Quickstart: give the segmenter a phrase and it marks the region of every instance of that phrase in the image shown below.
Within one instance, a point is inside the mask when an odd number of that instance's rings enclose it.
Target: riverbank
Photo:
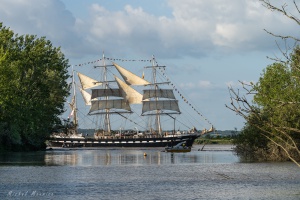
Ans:
[[[213,145],[221,144],[231,145],[234,143],[231,141],[234,141],[230,138],[208,138],[210,139],[206,138],[199,138],[195,140],[194,143],[195,144],[215,144]]]
[[[198,145],[200,144],[195,144],[193,147],[194,150],[201,151],[233,151],[235,146],[231,144],[206,144]]]

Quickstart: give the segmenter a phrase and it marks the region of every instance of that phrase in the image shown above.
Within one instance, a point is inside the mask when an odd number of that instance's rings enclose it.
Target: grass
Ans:
[[[230,138],[208,138],[210,139],[206,138],[198,138],[200,139],[196,139],[194,142],[194,144],[232,144],[232,139]]]

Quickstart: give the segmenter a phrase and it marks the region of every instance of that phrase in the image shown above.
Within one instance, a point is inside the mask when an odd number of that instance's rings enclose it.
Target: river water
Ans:
[[[73,199],[136,200],[161,200],[170,199],[174,200],[219,199],[279,199],[300,199],[300,168],[292,163],[242,163],[230,150],[231,146],[208,146],[202,151],[198,151],[202,147],[195,145],[190,153],[168,153],[159,148],[127,149],[118,148],[114,149],[61,149],[43,152],[27,153],[14,153],[0,154],[0,199]]]

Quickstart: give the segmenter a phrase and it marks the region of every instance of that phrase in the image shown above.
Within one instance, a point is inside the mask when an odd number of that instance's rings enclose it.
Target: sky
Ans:
[[[44,36],[62,50],[71,65],[75,66],[102,58],[103,51],[106,57],[128,59],[149,59],[154,55],[158,64],[167,66],[167,72],[172,79],[185,96],[198,110],[204,118],[220,130],[232,130],[236,128],[240,130],[246,121],[224,106],[230,104],[229,85],[237,89],[241,87],[238,81],[249,82],[257,82],[264,68],[274,62],[266,57],[281,57],[276,43],[277,39],[266,33],[264,29],[277,34],[284,34],[297,35],[296,24],[282,15],[271,11],[262,6],[259,0],[156,0],[133,0],[129,1],[119,0],[0,0],[0,20],[4,25],[20,35],[31,34],[40,37]],[[287,0],[287,11],[294,12],[291,0]],[[87,69],[77,67],[78,71]]]

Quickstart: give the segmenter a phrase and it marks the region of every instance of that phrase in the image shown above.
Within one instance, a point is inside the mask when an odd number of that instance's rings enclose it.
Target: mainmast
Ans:
[[[106,108],[105,111],[104,129],[105,132],[110,133],[111,131],[110,120],[110,116],[109,109]],[[103,53],[102,59],[103,61],[103,71],[104,69],[103,78],[105,86],[106,91],[109,87],[108,88],[107,73],[107,65],[106,67],[104,52]],[[109,97],[107,96],[106,95],[105,100],[108,101]]]
[[[101,66],[94,66],[95,68],[98,67],[104,68],[102,70],[102,77],[100,82],[84,76],[80,75],[82,78],[81,83],[86,85],[88,89],[91,82],[94,86],[90,87],[96,89],[91,89],[91,105],[89,115],[100,115],[104,116],[103,123],[103,129],[104,133],[111,133],[111,129],[110,116],[111,114],[132,113],[130,106],[132,104],[138,102],[140,103],[142,98],[141,93],[140,96],[136,95],[136,91],[129,88],[125,86],[127,85],[116,77],[115,76],[115,80],[108,80],[108,71],[109,73],[108,67],[117,67],[122,68],[115,63],[107,65],[105,62],[105,57],[103,53],[102,61],[103,61]],[[112,82],[116,82],[120,86],[116,88],[116,84],[111,84]],[[86,83],[83,81],[83,77],[88,83]],[[101,88],[94,88],[96,86],[101,86]]]
[[[156,62],[155,64],[155,58],[156,57],[152,56],[152,65],[153,81],[155,91],[159,90],[158,89],[158,87],[156,77],[156,68],[157,64],[155,67]],[[156,125],[156,130],[157,130],[159,135],[163,134],[162,133],[162,131],[160,119],[160,110],[156,110],[156,121],[155,119]],[[158,101],[158,97],[154,98],[157,100],[155,101]]]
[[[167,89],[163,87],[159,87],[159,85],[168,84],[170,83],[168,82],[158,82],[157,77],[157,67],[158,69],[163,68],[165,68],[165,66],[158,66],[155,60],[154,56],[153,55],[152,62],[152,66],[144,67],[147,68],[152,68],[153,81],[151,85],[152,85],[152,89],[144,89],[143,100],[142,116],[149,115],[155,115],[155,119],[156,129],[160,135],[162,134],[161,117],[161,115],[166,115],[170,116],[172,114],[180,114],[180,110],[178,105],[178,101],[175,97],[172,89]]]

